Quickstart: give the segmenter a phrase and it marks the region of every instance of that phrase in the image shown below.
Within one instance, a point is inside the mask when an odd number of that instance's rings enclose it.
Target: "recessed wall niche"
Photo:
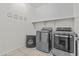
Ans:
[[[26,21],[27,20],[26,16],[13,13],[9,12],[8,11],[7,16],[8,18],[17,20],[21,20]]]
[[[44,27],[52,27],[54,31],[55,31],[57,27],[71,27],[74,32],[74,17],[70,17],[68,18],[55,19],[43,21],[33,21],[32,23],[36,31],[39,30]]]

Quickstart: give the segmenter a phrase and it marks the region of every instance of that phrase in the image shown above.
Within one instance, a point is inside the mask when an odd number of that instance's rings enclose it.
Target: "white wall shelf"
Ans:
[[[40,22],[46,22],[53,21],[66,19],[74,18],[76,17],[68,17],[64,18],[59,18],[46,20],[47,19],[42,20],[38,19],[40,20],[34,20],[33,19],[32,24]]]

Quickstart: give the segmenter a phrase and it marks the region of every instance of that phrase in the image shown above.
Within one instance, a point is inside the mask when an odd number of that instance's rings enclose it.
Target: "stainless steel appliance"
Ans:
[[[52,51],[53,55],[62,56],[75,56],[76,54],[76,41],[77,39],[76,34],[69,29],[69,32],[67,27],[67,29],[65,28],[62,29],[61,27],[62,30],[57,30],[54,34],[54,47]]]
[[[52,43],[51,45],[52,40],[51,42],[52,37],[52,33],[51,32],[53,31],[48,28],[44,28],[40,31],[37,31],[36,34],[36,48],[41,51],[49,53],[47,52],[50,52],[52,45],[51,47]]]

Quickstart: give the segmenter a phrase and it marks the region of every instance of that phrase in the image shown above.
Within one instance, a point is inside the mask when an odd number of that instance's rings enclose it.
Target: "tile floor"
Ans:
[[[50,54],[46,53],[45,53],[34,48],[27,48],[23,47],[25,48],[19,48],[5,54],[3,55],[6,56],[50,56]]]

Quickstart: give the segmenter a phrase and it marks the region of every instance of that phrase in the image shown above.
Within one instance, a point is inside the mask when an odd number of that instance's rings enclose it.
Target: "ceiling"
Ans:
[[[36,8],[46,5],[48,3],[29,3],[31,6]]]

